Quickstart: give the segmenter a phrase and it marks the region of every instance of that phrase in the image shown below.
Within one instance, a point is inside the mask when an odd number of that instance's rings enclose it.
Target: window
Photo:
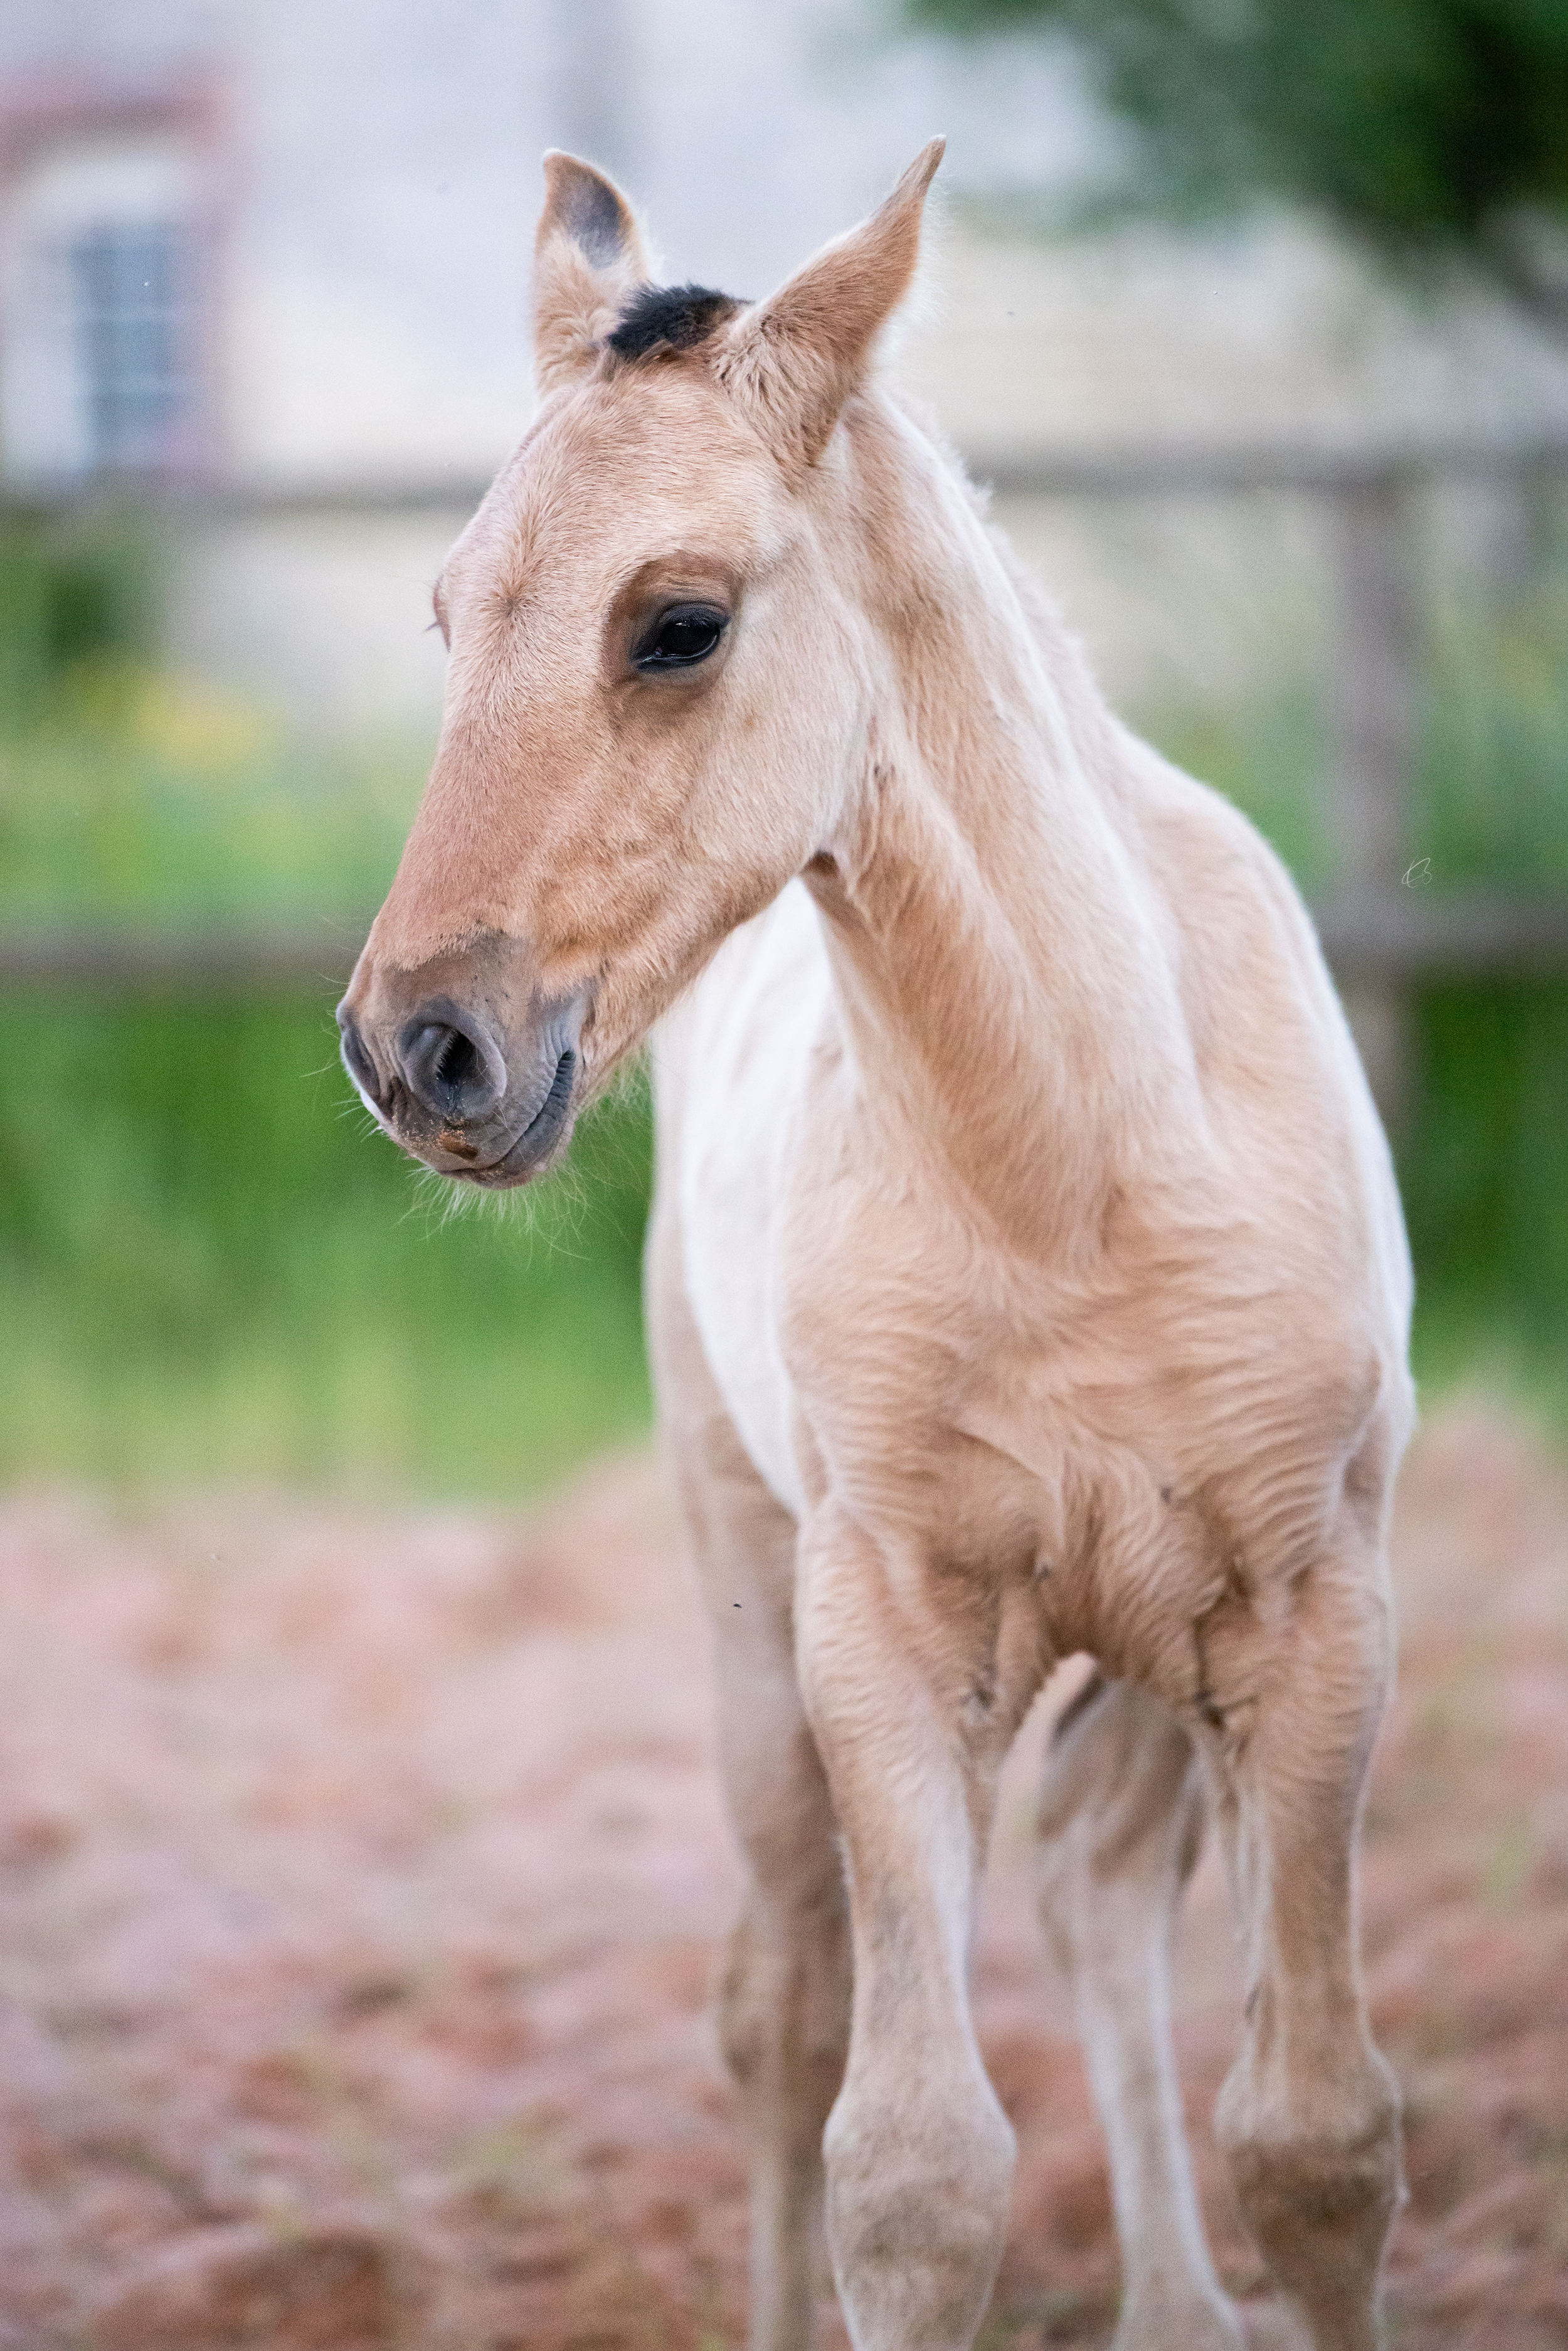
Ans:
[[[195,402],[193,262],[189,232],[177,223],[109,221],[90,225],[71,242],[68,256],[89,444],[88,464],[98,468],[154,467],[176,459],[186,441]]]
[[[14,480],[48,482],[92,473],[206,470],[214,458],[214,185],[211,151],[193,121],[93,124],[66,110],[40,123],[28,121],[8,174],[0,177],[0,466]]]

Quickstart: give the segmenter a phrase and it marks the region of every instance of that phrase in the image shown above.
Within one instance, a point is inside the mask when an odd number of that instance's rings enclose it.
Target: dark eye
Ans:
[[[653,672],[688,666],[705,661],[717,647],[728,624],[728,614],[712,606],[695,604],[674,607],[665,611],[641,643],[633,656],[634,666],[641,671]]]

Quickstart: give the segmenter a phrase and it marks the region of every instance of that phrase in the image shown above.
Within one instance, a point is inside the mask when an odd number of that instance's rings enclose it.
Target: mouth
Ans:
[[[570,1045],[561,1051],[544,1099],[528,1122],[499,1157],[486,1163],[442,1167],[440,1173],[486,1188],[501,1189],[517,1187],[539,1171],[567,1136],[580,1062],[578,1051]],[[475,1146],[444,1130],[437,1147],[465,1160]]]
[[[593,989],[586,984],[569,995],[547,996],[516,970],[517,943],[501,939],[491,951],[422,966],[411,975],[396,968],[378,985],[361,962],[352,988],[338,1008],[343,1061],[363,1101],[391,1140],[437,1175],[479,1188],[499,1190],[522,1185],[557,1162],[566,1149],[586,1087],[589,1061],[582,1032],[591,1015]]]

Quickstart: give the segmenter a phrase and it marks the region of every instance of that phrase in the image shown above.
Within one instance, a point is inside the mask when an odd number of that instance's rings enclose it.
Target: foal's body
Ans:
[[[929,156],[875,219],[768,305],[635,368],[599,358],[636,256],[583,166],[559,167],[542,233],[544,374],[567,387],[454,559],[469,616],[436,777],[344,1013],[350,1064],[387,1123],[434,1164],[508,1181],[580,1056],[606,1070],[672,998],[658,1045],[659,1172],[649,1287],[659,1388],[717,1639],[724,1767],[751,1878],[725,1986],[725,2039],[754,2137],[754,2351],[806,2351],[823,2186],[836,2280],[860,2351],[964,2351],[983,2315],[1006,2226],[1013,2139],[981,2066],[967,2011],[966,1959],[1000,1761],[1051,1664],[1087,1650],[1102,1669],[1054,1746],[1042,1811],[1047,1920],[1071,1972],[1110,2145],[1126,2269],[1124,2351],[1208,2351],[1240,2341],[1197,2222],[1170,2054],[1165,1956],[1207,1795],[1226,1843],[1248,1964],[1247,2038],[1218,2117],[1245,2214],[1320,2351],[1372,2346],[1377,2264],[1398,2189],[1396,2095],[1367,2035],[1355,1965],[1353,1853],[1362,1781],[1390,1668],[1384,1545],[1389,1483],[1408,1426],[1407,1264],[1385,1146],[1308,923],[1282,871],[1243,820],[1116,726],[1051,618],[1033,607],[947,455],[864,373],[864,344],[906,281]],[[510,705],[495,648],[526,599],[517,538],[545,579],[575,451],[655,453],[646,553],[630,525],[601,590],[610,684],[586,703],[542,634],[534,674],[556,681],[528,773],[555,778],[576,707],[589,812],[538,785],[524,827],[502,798]],[[664,561],[663,611],[734,611],[727,678],[648,694],[617,653],[615,611]],[[521,1139],[500,1124],[486,1071],[504,1057],[535,1113]],[[572,410],[571,388],[598,367],[599,408]],[[732,407],[773,472],[726,437]],[[695,428],[704,470],[686,487],[681,449]],[[747,585],[725,588],[716,528]],[[463,859],[461,904],[435,904]]]
[[[879,2305],[946,2268],[956,2304],[975,2243],[995,2238],[1010,2144],[975,2056],[963,1980],[974,1890],[1000,1761],[1051,1665],[1080,1649],[1137,1690],[1098,1689],[1056,1760],[1045,1822],[1071,1850],[1047,1855],[1117,2168],[1131,2346],[1233,2344],[1193,2209],[1163,2019],[1168,1913],[1197,1844],[1190,1733],[1228,1809],[1270,1792],[1259,1733],[1289,1741],[1274,1769],[1327,1775],[1330,1811],[1352,1803],[1389,1662],[1381,1502],[1407,1426],[1408,1265],[1385,1147],[1334,996],[1295,893],[1249,826],[1109,719],[1062,632],[1025,610],[961,483],[887,404],[866,402],[846,429],[901,475],[921,577],[1015,630],[972,644],[956,712],[947,648],[935,697],[918,636],[889,679],[878,730],[897,745],[854,839],[727,943],[659,1040],[659,1186],[649,1281],[656,1363],[719,1646],[727,1771],[756,1878],[727,1991],[733,2052],[765,2144],[757,2222],[761,2291],[791,2306],[758,2335],[768,2350],[806,2341],[817,2151],[840,2072],[803,2061],[813,2037],[848,2038],[850,1960],[837,1911],[835,1817],[867,1921],[853,1947],[867,2051],[835,2136],[865,2135],[867,2178],[842,2195],[841,2233],[879,2231],[893,2194],[879,2108],[899,2112],[908,2214],[866,2294],[866,2343],[946,2342]],[[1244,1875],[1255,1980],[1292,2045],[1283,2077],[1242,2074],[1231,2103],[1239,2128],[1314,2146],[1312,2161],[1382,2136],[1393,2102],[1356,2025],[1348,1911],[1337,1921],[1338,1982],[1276,1942],[1265,1884],[1276,1863],[1315,1875],[1344,1827],[1297,1799],[1295,1818],[1251,1819]],[[913,583],[868,546],[855,584],[872,606],[913,601]],[[1287,2209],[1319,2300],[1333,2296],[1334,2258]]]

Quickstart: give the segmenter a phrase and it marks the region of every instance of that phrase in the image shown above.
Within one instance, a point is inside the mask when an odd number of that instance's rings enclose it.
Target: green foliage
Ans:
[[[1124,197],[1152,210],[1180,214],[1223,212],[1261,197],[1303,204],[1403,260],[1463,256],[1532,299],[1553,306],[1563,298],[1533,230],[1541,218],[1568,216],[1568,10],[1560,0],[906,0],[913,19],[963,34],[1023,26],[1068,36],[1086,57],[1107,107],[1134,132]]]
[[[1417,998],[1420,1100],[1417,1118],[1400,1155],[1400,1172],[1413,1249],[1423,1285],[1423,1312],[1445,1367],[1479,1344],[1508,1345],[1542,1377],[1563,1381],[1563,1336],[1568,1319],[1568,986],[1558,981],[1427,986]]]
[[[321,933],[324,972],[346,968],[391,878],[418,793],[425,747],[400,741],[349,747],[293,743],[244,705],[122,662],[92,661],[57,683],[46,718],[0,739],[0,918],[20,925],[262,930],[271,925]]]
[[[557,1476],[584,1452],[644,1426],[648,1407],[640,1338],[639,1257],[649,1171],[647,1101],[636,1088],[590,1115],[574,1147],[572,1167],[520,1210],[458,1215],[359,1111],[338,1065],[329,992],[276,1000],[172,996],[112,1004],[84,989],[64,998],[28,989],[0,998],[0,1314],[9,1336],[0,1358],[0,1476],[38,1471],[185,1481],[220,1475],[317,1479],[371,1489],[527,1491]]]
[[[1414,1107],[1396,1152],[1417,1276],[1416,1356],[1422,1375],[1441,1384],[1484,1364],[1543,1405],[1561,1426],[1568,1413],[1568,981],[1524,978],[1424,984],[1412,993]],[[1500,616],[1459,595],[1427,614],[1430,647],[1412,813],[1411,854],[1428,860],[1432,886],[1568,891],[1568,666],[1559,650],[1568,639],[1568,583],[1558,570],[1515,597]],[[1298,681],[1233,710],[1169,714],[1151,730],[1179,763],[1219,786],[1252,816],[1310,888],[1326,878],[1328,862],[1319,811],[1327,734],[1320,695]]]
[[[391,877],[417,795],[428,747],[401,742],[345,747],[292,742],[251,705],[151,666],[145,648],[158,628],[162,554],[146,516],[47,519],[13,512],[0,523],[0,919],[16,925],[321,929],[325,971],[354,947]]]
[[[1484,1348],[1517,1362],[1560,1416],[1568,1397],[1568,981],[1522,978],[1427,986],[1416,1000],[1417,1106],[1398,1156],[1406,1215],[1423,1290],[1422,1344],[1435,1374],[1458,1370]],[[1411,847],[1429,857],[1436,885],[1473,881],[1524,893],[1568,892],[1568,578],[1558,565],[1490,614],[1458,598],[1429,616],[1432,641]]]
[[[1443,882],[1471,880],[1526,892],[1568,891],[1568,572],[1560,565],[1507,601],[1501,611],[1477,610],[1474,600],[1457,598],[1428,615],[1429,663],[1411,847],[1430,857],[1434,876]]]
[[[0,1478],[43,1472],[137,1481],[272,1476],[391,1490],[522,1493],[647,1424],[638,1268],[651,1155],[648,1103],[635,1085],[584,1122],[567,1173],[517,1203],[453,1214],[453,1197],[373,1132],[338,1063],[332,1008],[371,914],[390,881],[420,786],[424,747],[401,743],[349,751],[289,743],[249,709],[137,666],[120,623],[89,640],[35,631],[32,692],[0,732],[0,924],[319,930],[322,983],[279,998],[191,989],[121,999],[102,989],[0,992]],[[46,610],[58,577],[11,545],[0,578],[13,610]]]
[[[64,678],[89,665],[144,656],[155,639],[162,600],[162,566],[157,542],[145,519],[133,514],[98,514],[69,521],[12,508],[0,515],[0,726],[12,733],[39,721]]]
[[[243,708],[137,667],[119,621],[89,638],[35,634],[39,695],[0,735],[0,922],[320,927],[323,985],[277,997],[9,988],[0,1005],[0,1478],[45,1473],[156,1483],[229,1476],[311,1479],[385,1492],[524,1493],[648,1423],[637,1274],[650,1164],[649,1105],[636,1087],[585,1122],[565,1176],[517,1201],[455,1217],[450,1196],[371,1131],[338,1067],[331,1005],[365,919],[389,882],[420,785],[423,746],[302,749]],[[1483,1346],[1560,1401],[1568,1277],[1568,987],[1525,983],[1421,990],[1418,1108],[1399,1155],[1419,1279],[1417,1363],[1433,1376],[1462,1370]],[[1568,883],[1568,584],[1559,573],[1491,624],[1461,601],[1429,616],[1436,635],[1414,847],[1430,855],[1438,882]],[[1247,806],[1309,883],[1326,868],[1319,812],[1325,732],[1318,691],[1297,682],[1246,705],[1155,725],[1166,748]],[[0,562],[0,599],[26,566]]]

